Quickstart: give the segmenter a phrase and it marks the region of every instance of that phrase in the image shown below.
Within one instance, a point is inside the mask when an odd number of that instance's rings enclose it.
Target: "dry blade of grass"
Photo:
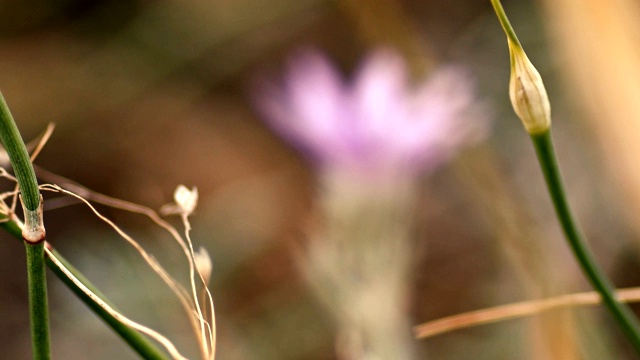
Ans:
[[[108,224],[140,254],[147,263],[173,291],[180,301],[196,334],[196,338],[199,344],[203,359],[211,360],[215,358],[215,321],[212,295],[209,291],[203,275],[196,265],[196,258],[189,233],[191,227],[188,218],[188,214],[182,214],[181,218],[185,228],[185,239],[180,235],[176,228],[163,219],[152,209],[136,204],[94,193],[86,188],[76,185],[76,190],[80,190],[84,197],[57,185],[46,184],[41,185],[41,189],[65,194],[74,198],[87,205],[98,218]],[[164,269],[153,256],[148,253],[131,237],[110,220],[98,212],[84,196],[90,197],[99,198],[97,202],[111,207],[145,215],[149,217],[152,221],[169,232],[182,249],[188,261],[189,267],[191,294]],[[208,305],[207,311],[203,311],[202,306],[199,301],[198,291],[196,283],[196,274],[206,294],[205,298]],[[205,319],[205,312],[210,318]]]
[[[96,215],[100,217],[87,201],[90,201],[114,208],[145,216],[157,225],[166,230],[180,247],[188,261],[189,271],[191,299],[185,289],[166,274],[161,274],[163,269],[156,270],[160,275],[169,285],[178,295],[185,310],[189,315],[190,322],[195,332],[199,334],[197,337],[203,358],[211,360],[215,357],[216,338],[215,325],[215,314],[212,296],[207,286],[206,276],[202,274],[196,263],[196,256],[190,236],[191,227],[187,213],[179,214],[184,227],[184,239],[180,234],[177,229],[164,219],[153,209],[137,204],[98,193],[68,179],[40,168],[36,168],[38,175],[52,182],[64,185],[57,188],[65,188],[64,192],[76,199],[90,206]],[[125,237],[139,252],[141,248],[132,239]],[[200,302],[200,297],[208,306],[204,312]],[[198,280],[202,288],[202,294],[198,294],[198,286],[195,281]],[[122,234],[112,223],[108,222],[117,231]],[[157,265],[150,264],[155,270]]]
[[[27,147],[30,148],[33,146],[34,148],[30,155],[30,160],[33,162],[39,154],[46,144],[52,135],[55,128],[55,124],[49,123],[46,128],[42,135],[37,139],[28,144]]]
[[[595,292],[585,292],[565,295],[544,299],[519,302],[458,314],[427,322],[414,327],[414,332],[417,339],[424,339],[456,330],[512,319],[535,315],[552,310],[581,306],[596,305],[602,302],[599,294]],[[619,301],[627,303],[636,302],[640,302],[640,287],[619,289],[616,292],[616,297]]]

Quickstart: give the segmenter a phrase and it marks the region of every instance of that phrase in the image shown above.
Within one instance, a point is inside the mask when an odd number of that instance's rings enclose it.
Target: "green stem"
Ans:
[[[136,352],[144,359],[157,360],[168,360],[169,358],[149,340],[137,331],[125,325],[103,309],[91,298],[87,295],[72,281],[65,274],[48,256],[45,256],[45,263],[54,274],[67,285],[70,290],[75,294],[98,316],[108,325]],[[81,283],[104,301],[115,309],[115,307],[89,280],[54,249],[47,243],[49,250]],[[17,239],[22,239],[22,228],[14,221],[6,221],[6,219],[0,219],[5,221],[1,222],[0,226]]]
[[[531,135],[544,176],[559,220],[567,240],[584,273],[594,288],[601,296],[604,304],[610,312],[637,352],[640,356],[640,325],[637,319],[627,305],[621,303],[616,299],[613,286],[595,261],[593,256],[576,225],[566,198],[562,180],[556,157],[550,130]]]
[[[33,358],[37,360],[43,360],[50,359],[50,350],[49,333],[48,316],[47,295],[44,256],[44,241],[37,244],[32,244],[25,242],[27,257],[28,280],[29,290],[29,300],[33,354]]]
[[[46,284],[46,276],[44,260],[44,227],[41,214],[41,199],[37,181],[33,167],[25,145],[4,98],[0,92],[0,138],[8,154],[17,179],[25,212],[25,230],[22,234],[26,247],[30,313],[33,355],[34,359],[50,359],[49,323]]]
[[[498,0],[491,0],[491,2],[502,26],[510,41],[512,42],[520,48],[522,48],[518,38],[505,13],[500,1]]]
[[[18,182],[24,203],[27,209],[31,211],[36,211],[40,204],[40,194],[36,176],[25,145],[4,98],[0,91],[0,139],[8,154]]]

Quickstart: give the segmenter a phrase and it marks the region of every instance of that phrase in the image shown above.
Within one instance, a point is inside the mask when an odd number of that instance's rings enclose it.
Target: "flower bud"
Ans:
[[[522,121],[527,131],[531,134],[537,134],[543,132],[549,128],[551,124],[550,105],[546,90],[539,73],[530,61],[521,46],[509,40],[509,44],[511,63],[510,94],[511,102],[515,112]]]

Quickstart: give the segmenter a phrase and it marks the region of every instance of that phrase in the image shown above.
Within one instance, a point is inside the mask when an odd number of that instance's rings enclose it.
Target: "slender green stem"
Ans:
[[[512,42],[520,48],[522,47],[518,38],[505,13],[500,1],[498,0],[491,0],[491,2],[502,26],[510,41]]]
[[[628,306],[619,302],[614,295],[614,288],[608,279],[595,261],[593,256],[582,236],[573,217],[568,203],[566,199],[564,188],[556,157],[550,130],[540,133],[531,135],[546,182],[560,223],[570,246],[583,271],[594,288],[601,295],[603,303],[611,313],[639,355],[640,355],[640,325],[637,319]]]
[[[8,154],[18,182],[24,203],[27,209],[31,211],[36,211],[40,204],[40,194],[35,173],[23,140],[1,92],[0,93],[0,139]]]
[[[37,181],[32,164],[24,143],[4,98],[0,92],[0,138],[8,154],[18,182],[25,212],[25,226],[22,233],[26,248],[27,256],[27,267],[33,355],[34,359],[50,359],[49,323],[46,284],[46,276],[44,260],[44,248],[45,232],[42,217],[41,199]]]
[[[49,335],[48,314],[47,295],[44,256],[44,241],[37,244],[32,244],[25,242],[27,257],[28,280],[29,286],[29,297],[33,354],[33,358],[37,360],[43,360],[50,359],[50,348]]]

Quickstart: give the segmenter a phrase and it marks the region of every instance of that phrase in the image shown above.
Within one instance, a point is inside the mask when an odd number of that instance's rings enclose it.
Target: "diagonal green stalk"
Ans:
[[[595,261],[594,257],[583,238],[573,217],[568,203],[566,199],[564,188],[556,157],[550,130],[548,129],[541,133],[531,135],[537,154],[558,219],[570,246],[583,271],[593,287],[601,296],[603,302],[633,346],[636,351],[640,356],[640,325],[636,317],[627,305],[621,303],[616,299],[613,286]]]
[[[107,312],[90,297],[86,294],[72,281],[67,276],[58,265],[53,262],[49,257],[45,255],[45,261],[50,270],[75,294],[98,316],[108,325],[136,352],[144,359],[153,360],[168,360],[168,356],[144,336],[134,329],[124,324]],[[115,307],[84,275],[73,266],[52,247],[47,244],[49,250],[67,270],[71,272],[81,283],[104,301],[115,309]],[[0,224],[2,228],[17,239],[22,239],[22,228],[14,221],[8,220],[5,218]]]
[[[18,182],[25,211],[26,223],[25,227],[26,231],[22,233],[26,249],[31,329],[33,357],[38,360],[50,359],[49,323],[45,265],[44,260],[44,228],[41,215],[41,200],[35,173],[25,145],[2,94],[0,92],[0,138],[8,154]]]

